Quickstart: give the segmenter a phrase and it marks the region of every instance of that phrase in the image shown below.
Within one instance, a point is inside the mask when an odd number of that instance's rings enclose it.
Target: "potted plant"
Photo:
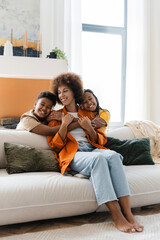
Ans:
[[[67,64],[68,62],[67,57],[64,51],[58,48],[58,47],[54,47],[56,48],[52,49],[52,53],[51,51],[49,56],[48,54],[47,57],[52,58],[54,58],[66,60]]]

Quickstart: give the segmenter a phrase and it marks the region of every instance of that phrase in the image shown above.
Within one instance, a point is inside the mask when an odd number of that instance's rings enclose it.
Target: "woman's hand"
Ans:
[[[74,119],[74,117],[70,114],[66,114],[66,116],[63,112],[62,115],[62,125],[68,126]]]
[[[81,127],[88,132],[89,136],[96,142],[97,142],[97,134],[93,127],[92,126],[91,121],[88,117],[84,117],[84,116],[80,118],[79,118],[78,122]]]
[[[47,118],[47,122],[49,122],[53,120],[63,121],[62,120],[62,113],[57,111],[53,110]]]
[[[87,129],[92,127],[91,122],[91,120],[87,117],[82,117],[80,118],[79,118],[78,122],[81,127],[82,128],[86,130],[89,130]]]
[[[62,140],[64,141],[64,139],[65,139],[67,135],[68,129],[69,124],[73,121],[74,117],[70,114],[66,114],[66,116],[62,111],[62,123],[59,130],[59,134]]]

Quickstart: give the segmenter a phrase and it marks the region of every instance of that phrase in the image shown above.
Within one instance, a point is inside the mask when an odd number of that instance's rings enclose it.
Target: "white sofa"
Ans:
[[[100,211],[107,210],[106,206],[104,205],[98,208],[92,185],[88,179],[82,179],[70,176],[63,176],[59,173],[55,172],[38,172],[15,174],[10,175],[6,172],[5,167],[4,142],[16,143],[31,146],[40,149],[49,149],[47,142],[46,137],[24,131],[12,130],[0,130],[0,225],[3,225],[38,220],[63,217],[90,213],[96,211]],[[131,192],[131,207],[138,207],[147,205],[160,203],[160,165],[142,165],[140,166],[125,166],[125,169]],[[131,130],[127,127],[117,129],[108,131],[106,135],[122,139],[133,138]]]

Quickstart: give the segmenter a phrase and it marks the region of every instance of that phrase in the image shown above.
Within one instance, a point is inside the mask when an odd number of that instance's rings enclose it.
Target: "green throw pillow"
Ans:
[[[36,149],[31,147],[18,144],[6,143],[4,143],[5,152],[6,160],[5,158],[6,164],[6,169],[9,174],[27,172],[41,172],[50,171],[59,172],[59,165],[57,160],[52,150],[44,150]]]
[[[107,142],[105,145],[105,147],[115,151],[119,153],[124,157],[123,160],[123,164],[126,165],[154,165],[151,154],[150,153],[150,139],[148,138],[144,138],[130,139],[122,140],[115,138],[111,137],[107,137]]]

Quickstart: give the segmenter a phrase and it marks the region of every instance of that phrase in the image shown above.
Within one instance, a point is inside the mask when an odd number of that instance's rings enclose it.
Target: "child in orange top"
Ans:
[[[94,116],[93,114],[94,119],[92,121],[92,125],[96,128],[101,128],[102,131],[105,132],[109,122],[110,118],[110,112],[107,110],[100,107],[98,98],[95,95],[92,90],[88,89],[85,89],[84,92],[84,101],[82,105],[81,104],[81,108],[87,111],[92,112],[93,112]]]

